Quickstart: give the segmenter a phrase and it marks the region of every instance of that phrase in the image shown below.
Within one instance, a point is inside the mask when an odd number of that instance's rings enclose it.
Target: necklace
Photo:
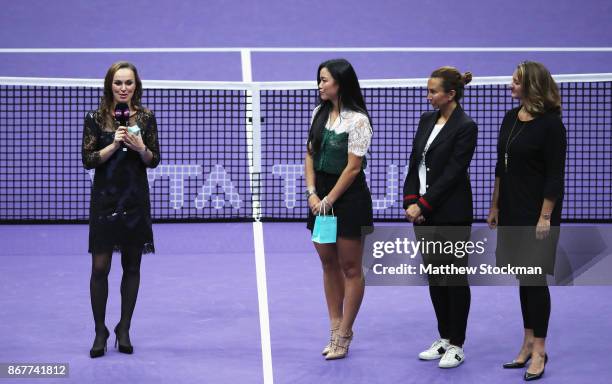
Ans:
[[[522,131],[526,124],[527,123],[521,122],[521,128],[519,129],[514,137],[512,135],[514,131],[519,120],[518,114],[517,112],[517,116],[508,137],[505,148],[504,159],[504,165],[505,171],[507,174],[508,168],[508,161],[509,157],[508,153],[509,147],[512,144]]]

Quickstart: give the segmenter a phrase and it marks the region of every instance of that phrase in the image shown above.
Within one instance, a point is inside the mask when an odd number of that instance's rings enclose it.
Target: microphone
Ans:
[[[120,126],[124,126],[127,127],[128,122],[130,113],[128,104],[126,103],[118,103],[115,108],[114,112],[114,116],[115,118],[118,122]],[[126,148],[124,143],[121,144],[122,150],[123,151],[127,151],[127,148]]]

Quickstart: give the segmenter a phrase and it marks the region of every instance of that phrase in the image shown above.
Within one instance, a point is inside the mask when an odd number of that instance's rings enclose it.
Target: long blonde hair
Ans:
[[[538,62],[528,61],[524,61],[517,66],[517,78],[521,84],[522,94],[522,104],[524,109],[531,115],[541,115],[548,112],[561,113],[561,100],[558,87],[547,68],[542,64]]]
[[[105,127],[110,128],[114,126],[113,111],[112,110],[114,102],[112,87],[114,76],[118,70],[126,68],[130,69],[134,74],[136,87],[131,102],[132,107],[136,110],[146,110],[141,106],[142,88],[142,83],[136,68],[132,63],[125,61],[118,61],[111,65],[106,74],[104,81],[104,90],[98,110],[101,120],[101,122]]]

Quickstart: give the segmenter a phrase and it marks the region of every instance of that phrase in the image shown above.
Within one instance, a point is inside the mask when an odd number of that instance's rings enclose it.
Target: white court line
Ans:
[[[265,257],[263,230],[263,224],[259,221],[254,221],[253,226],[254,242],[255,254],[259,313],[261,340],[262,356],[264,384],[273,384],[272,356],[271,349],[269,317]]]
[[[244,90],[251,91],[262,90],[317,89],[316,81],[256,82],[195,81],[175,80],[142,80],[143,88],[150,89],[181,89]],[[44,86],[67,87],[82,87],[103,88],[103,79],[61,78],[11,77],[0,77],[0,85],[13,86]],[[414,78],[412,79],[366,79],[360,80],[360,87],[365,88],[404,87],[421,87],[427,85],[427,78]],[[571,82],[595,82],[612,81],[612,73],[592,73],[588,74],[558,74],[552,76],[558,83]],[[489,77],[474,77],[469,86],[493,84],[510,84],[511,76],[491,76]]]
[[[104,48],[0,48],[0,53],[108,53],[240,53],[244,51],[272,53],[278,52],[287,53],[322,52],[352,52],[356,53],[379,52],[414,52],[418,53],[433,52],[479,52],[483,53],[502,52],[612,52],[612,47],[595,47],[583,46],[581,47],[181,47],[150,47],[114,48],[110,47]]]
[[[242,78],[243,82],[252,82],[252,74],[251,55],[249,50],[247,49],[242,49],[241,51],[240,49],[241,58],[241,62]]]
[[[270,329],[269,316],[265,254],[263,232],[263,225],[260,221],[259,198],[259,178],[253,177],[260,174],[260,168],[261,148],[259,144],[260,124],[255,124],[259,119],[259,92],[257,88],[247,89],[247,101],[251,106],[251,111],[247,113],[246,127],[247,131],[247,143],[249,162],[249,170],[253,199],[253,228],[256,274],[261,345],[263,376],[263,384],[273,384],[273,376]],[[252,83],[252,74],[251,55],[248,49],[240,50],[241,57],[242,80],[246,83]]]

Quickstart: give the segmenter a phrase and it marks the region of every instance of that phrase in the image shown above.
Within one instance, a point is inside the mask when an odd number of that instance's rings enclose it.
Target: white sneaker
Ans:
[[[462,348],[454,345],[449,345],[441,359],[439,363],[439,368],[453,368],[459,366],[463,362],[465,357],[464,352]]]
[[[419,359],[424,360],[433,360],[441,358],[445,353],[447,349],[450,345],[448,339],[439,339],[434,341],[430,347],[426,350],[418,354]]]

